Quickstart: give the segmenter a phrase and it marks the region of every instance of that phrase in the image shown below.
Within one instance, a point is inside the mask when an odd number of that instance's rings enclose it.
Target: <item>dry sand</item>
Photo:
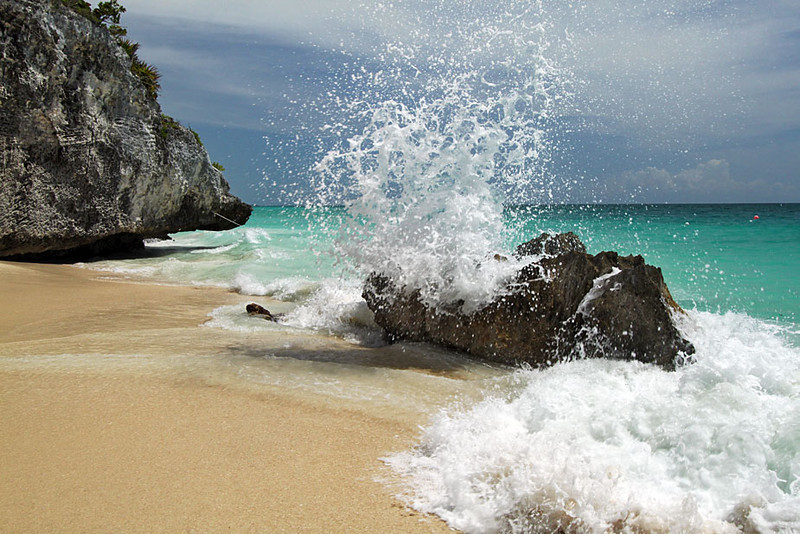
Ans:
[[[388,476],[379,459],[388,453],[411,446],[419,420],[339,404],[334,400],[272,386],[253,389],[232,387],[184,374],[170,364],[169,355],[202,343],[207,351],[224,350],[231,341],[199,327],[210,310],[223,304],[245,303],[247,298],[220,290],[133,283],[70,266],[0,263],[0,532],[444,532],[450,530],[435,518],[421,517],[395,500],[392,489],[375,479]],[[130,357],[132,344],[145,358]],[[83,359],[94,361],[93,365],[74,365]]]

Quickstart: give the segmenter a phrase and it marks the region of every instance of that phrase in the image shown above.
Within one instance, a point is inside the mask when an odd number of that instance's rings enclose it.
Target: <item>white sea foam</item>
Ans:
[[[212,249],[204,250],[192,250],[191,253],[196,254],[222,254],[230,251],[234,249],[237,245],[237,243],[234,243],[226,245],[220,246]]]
[[[328,280],[322,284],[314,294],[282,319],[283,323],[294,327],[326,332],[354,343],[370,346],[378,346],[383,344],[381,330],[374,321],[373,313],[368,309],[365,301],[361,298],[361,284],[357,282],[345,282],[338,280]]]
[[[283,328],[335,336],[355,344],[369,346],[381,346],[385,344],[382,338],[382,331],[375,322],[373,314],[361,297],[361,283],[329,279],[315,284],[300,280],[281,280],[269,286],[249,287],[251,296],[267,296],[279,299],[279,307],[273,307],[269,310],[283,314],[277,323],[262,321],[253,321],[241,306],[225,306],[215,309],[210,315],[211,319],[204,325],[233,331],[252,332],[278,328],[278,324]]]
[[[208,314],[209,319],[201,326],[211,328],[217,328],[229,331],[245,333],[279,329],[278,323],[275,322],[249,316],[243,306],[239,305],[229,305],[216,308]]]
[[[230,288],[244,295],[267,296],[277,299],[292,302],[303,301],[319,289],[321,283],[301,277],[290,277],[271,280],[263,280],[257,275],[239,271],[235,275]]]
[[[251,244],[262,245],[266,245],[272,240],[270,232],[265,229],[254,227],[244,227],[239,230],[243,233],[245,241]]]
[[[697,362],[671,373],[644,364],[594,360],[569,362],[542,371],[524,370],[517,372],[517,386],[503,394],[494,394],[474,406],[451,408],[438,415],[426,430],[417,449],[387,458],[387,462],[409,481],[409,503],[421,511],[438,514],[453,527],[468,532],[550,532],[559,528],[580,532],[631,531],[664,532],[736,532],[740,527],[757,532],[800,532],[800,350],[790,345],[776,328],[743,315],[694,313],[685,328],[697,348]]]

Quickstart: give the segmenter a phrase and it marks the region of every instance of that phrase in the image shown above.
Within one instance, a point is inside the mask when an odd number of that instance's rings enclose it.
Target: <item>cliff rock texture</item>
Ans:
[[[249,217],[252,208],[229,193],[229,187],[192,131],[162,117],[160,106],[130,69],[132,60],[104,27],[92,23],[55,0],[0,0],[0,231],[0,256],[78,251],[99,253],[141,246],[143,239],[178,231],[201,229],[219,230],[234,227],[226,218],[241,224]]]

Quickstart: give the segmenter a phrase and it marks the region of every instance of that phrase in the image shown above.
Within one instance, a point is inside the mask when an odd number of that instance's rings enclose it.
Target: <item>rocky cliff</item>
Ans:
[[[77,251],[98,253],[140,246],[143,239],[183,230],[232,228],[229,220],[244,224],[252,208],[230,194],[228,185],[193,132],[164,117],[156,100],[131,70],[131,59],[105,27],[93,23],[60,4],[60,0],[0,0],[0,245],[0,256]]]

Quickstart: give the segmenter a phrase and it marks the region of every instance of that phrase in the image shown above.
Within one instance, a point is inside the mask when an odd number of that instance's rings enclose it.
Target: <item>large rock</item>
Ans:
[[[514,364],[524,363],[540,366],[574,358],[601,357],[653,363],[670,370],[694,351],[693,346],[679,335],[671,316],[682,311],[671,297],[659,269],[645,263],[641,256],[620,257],[616,252],[602,252],[594,256],[587,254],[584,246],[574,234],[544,235],[518,248],[518,255],[537,254],[537,259],[520,270],[509,286],[514,288],[479,311],[469,314],[463,313],[458,302],[446,307],[432,308],[422,302],[418,288],[397,288],[389,278],[375,273],[366,282],[363,295],[378,324],[384,328],[390,338],[432,342],[460,350],[490,361]]]
[[[229,193],[229,187],[194,134],[162,115],[158,104],[131,70],[131,60],[105,28],[79,16],[56,0],[0,0],[0,156],[2,163],[0,186],[0,256],[76,250],[101,252],[140,245],[143,239],[183,230],[232,228],[231,222],[244,223],[252,209]]]

